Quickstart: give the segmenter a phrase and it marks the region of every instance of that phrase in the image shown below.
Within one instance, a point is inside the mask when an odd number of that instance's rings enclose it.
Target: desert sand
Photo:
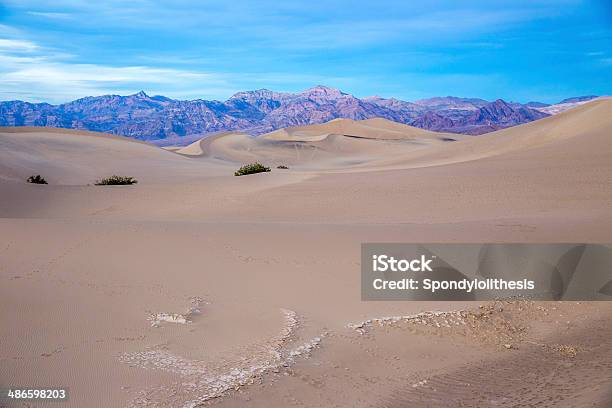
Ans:
[[[442,302],[361,302],[360,297],[360,243],[372,242],[612,242],[612,99],[600,99],[539,121],[475,137],[435,133],[379,119],[361,121],[337,120],[320,125],[284,129],[255,138],[239,133],[219,134],[184,147],[164,149],[129,139],[102,134],[40,128],[0,128],[0,305],[0,384],[19,386],[68,386],[70,407],[180,407],[197,405],[263,407],[308,406],[326,407],[563,406],[609,406],[612,402],[612,304],[606,302],[476,303]],[[139,180],[134,186],[93,186],[95,180],[114,174],[132,176]],[[234,178],[234,169],[256,160],[272,167],[270,172]],[[28,185],[24,180],[35,173],[45,176],[49,185]],[[359,322],[389,316],[405,317],[370,327]]]

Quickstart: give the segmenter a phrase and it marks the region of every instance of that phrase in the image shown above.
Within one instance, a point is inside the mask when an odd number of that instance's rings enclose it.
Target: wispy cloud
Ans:
[[[101,64],[72,63],[69,55],[46,48],[30,41],[14,39],[0,39],[0,94],[9,95],[19,95],[28,100],[41,100],[60,102],[88,95],[117,92],[134,92],[140,89],[158,90],[173,94],[187,94],[196,90],[208,94],[227,93],[229,85],[225,79],[215,74],[170,68],[162,68],[143,66],[113,66]]]
[[[215,81],[210,74],[185,71],[173,69],[163,69],[138,66],[115,67],[92,64],[71,64],[52,62],[44,62],[40,59],[38,64],[31,66],[23,66],[12,72],[8,72],[0,79],[0,83],[23,82],[55,82],[59,84],[81,83],[85,82],[94,83],[119,83],[123,82],[142,83],[156,83],[160,84],[173,83],[185,80],[193,82],[198,81]]]
[[[444,38],[452,40],[483,32],[493,33],[509,26],[550,16],[556,10],[546,1],[533,1],[527,4],[520,3],[511,7],[501,7],[471,2],[461,5],[452,2],[442,2],[441,6],[433,7],[424,1],[391,1],[384,5],[372,3],[355,4],[355,0],[338,0],[330,4],[316,2],[305,5],[300,2],[265,0],[254,2],[246,0],[235,0],[231,2],[171,1],[154,1],[142,0],[129,2],[113,0],[89,2],[57,0],[50,9],[48,2],[33,0],[5,0],[9,5],[32,16],[62,19],[70,17],[75,27],[83,29],[132,31],[136,30],[202,34],[202,29],[213,38],[220,34],[226,40],[269,48],[323,49],[349,47],[365,47],[390,41],[414,43]]]
[[[226,80],[211,74],[189,72],[172,69],[161,69],[145,67],[114,67],[90,64],[39,63],[34,67],[20,67],[11,72],[4,72],[0,79],[0,94],[19,95],[21,99],[59,103],[89,95],[114,94],[127,94],[134,93],[141,89],[174,97],[198,97],[210,95],[225,95],[235,91]]]
[[[143,65],[113,66],[105,64],[86,64],[72,61],[73,56],[27,41],[8,39],[0,39],[0,99],[21,99],[37,102],[41,101],[59,103],[86,96],[106,94],[131,94],[143,89],[150,93],[161,94],[176,98],[190,99],[194,98],[223,99],[236,92],[254,84],[261,86],[275,86],[279,88],[295,87],[300,83],[334,83],[338,86],[349,84],[344,78],[307,74],[301,75],[271,72],[257,73],[249,73],[245,71],[238,73],[208,72],[175,68],[165,68]]]
[[[30,41],[14,39],[0,39],[0,52],[4,51],[13,52],[31,52],[35,51],[39,49],[38,45]]]
[[[398,18],[349,20],[345,21],[330,21],[302,26],[291,26],[262,28],[253,34],[262,38],[268,45],[284,48],[312,48],[317,49],[365,47],[375,45],[388,45],[389,42],[403,44],[422,44],[445,39],[454,43],[479,33],[499,31],[512,24],[538,18],[538,14],[524,10],[504,10],[485,12],[478,12],[471,10],[457,10],[453,11],[425,13],[421,15]]]
[[[608,93],[611,26],[602,23],[601,12],[595,7],[585,7],[581,0],[488,1],[484,0],[389,0],[382,3],[363,0],[338,0],[322,2],[305,2],[297,0],[236,0],[225,2],[193,0],[54,0],[0,0],[8,12],[0,25],[0,95],[21,95],[25,98],[61,101],[80,96],[104,93],[124,93],[140,90],[181,98],[197,97],[222,99],[237,90],[265,87],[283,90],[298,90],[320,83],[340,87],[357,94],[383,93],[392,96],[429,96],[433,93],[457,93],[487,97],[520,96],[519,89],[544,95],[552,89],[559,93]]]
[[[71,18],[71,14],[67,13],[57,12],[51,12],[33,11],[29,11],[26,13],[32,16],[50,19],[58,19],[63,20]]]

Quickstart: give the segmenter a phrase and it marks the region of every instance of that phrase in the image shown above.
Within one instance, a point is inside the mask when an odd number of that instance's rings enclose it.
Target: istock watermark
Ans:
[[[362,282],[362,300],[488,300],[518,297],[539,300],[612,300],[612,244],[519,244],[424,244],[402,243],[363,243],[361,256]]]

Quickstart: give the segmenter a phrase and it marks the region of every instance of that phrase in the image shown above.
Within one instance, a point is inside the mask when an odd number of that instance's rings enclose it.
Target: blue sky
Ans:
[[[612,6],[608,0],[458,1],[382,1],[297,1],[285,0],[233,1],[73,0],[38,1],[32,0],[0,0],[0,100],[17,99],[58,103],[85,96],[110,93],[129,94],[139,91],[183,99],[225,99],[238,91],[262,88],[295,92],[319,84],[336,87],[360,97],[374,95],[412,100],[434,96],[455,95],[509,100],[555,102],[565,97],[588,94],[612,94]]]

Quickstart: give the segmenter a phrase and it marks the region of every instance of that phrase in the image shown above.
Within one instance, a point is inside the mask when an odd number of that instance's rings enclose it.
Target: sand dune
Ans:
[[[464,162],[513,153],[522,154],[535,148],[553,148],[554,144],[578,143],[581,151],[588,148],[596,152],[605,151],[607,140],[604,135],[610,125],[609,114],[612,99],[600,99],[546,119],[476,137],[436,133],[380,119],[362,120],[338,119],[322,124],[283,129],[255,138],[243,133],[226,132],[202,139],[182,148],[162,149],[131,139],[92,132],[69,131],[41,128],[5,128],[1,130],[0,177],[6,180],[21,180],[33,174],[45,174],[56,184],[86,184],[112,172],[129,173],[144,179],[168,181],[179,177],[224,174],[228,171],[223,165],[245,163],[257,160],[271,165],[288,164],[307,171],[360,169],[371,170],[425,167]],[[209,159],[205,161],[186,159],[195,157]]]
[[[423,167],[463,162],[527,150],[556,143],[560,143],[569,138],[581,139],[580,144],[585,145],[584,137],[591,138],[593,133],[603,134],[610,124],[607,118],[612,100],[601,99],[550,118],[476,137],[436,133],[380,119],[357,121],[346,119],[338,119],[322,124],[283,129],[254,138],[242,133],[226,133],[203,139],[175,152],[190,156],[210,157],[240,163],[258,160],[274,165],[291,164],[305,170],[390,169]]]
[[[315,170],[330,169],[341,169],[359,166],[407,153],[427,146],[445,143],[462,139],[465,136],[437,133],[377,118],[360,121],[345,119],[338,119],[322,124],[296,127],[279,130],[254,138],[242,133],[225,133],[203,139],[175,152],[181,154],[195,156],[213,157],[238,163],[259,160],[275,165],[284,164],[298,165],[303,169]]]
[[[427,397],[441,406],[446,385],[458,399],[491,398],[485,386],[466,396],[454,384],[483,378],[485,371],[514,356],[516,372],[527,373],[538,363],[538,375],[548,379],[565,360],[545,358],[540,348],[522,342],[518,353],[497,347],[459,340],[455,332],[386,327],[361,337],[346,325],[371,318],[470,308],[473,304],[450,302],[360,302],[360,243],[366,242],[612,242],[612,100],[604,99],[528,124],[480,136],[451,137],[376,119],[361,121],[338,120],[319,125],[286,129],[255,138],[239,133],[219,134],[173,152],[120,137],[37,128],[0,130],[0,317],[4,329],[0,343],[0,383],[32,385],[68,385],[72,396],[66,407],[180,406],[218,392],[225,396],[213,403],[222,406],[287,406],[300,401],[309,406],[398,406]],[[589,339],[598,326],[612,327],[609,306],[605,302],[552,309],[529,321],[538,340],[553,347],[556,339],[585,345],[585,360],[575,360],[590,379],[605,371],[610,342],[596,348]],[[595,389],[586,398],[582,386],[603,386],[597,382],[576,382],[566,375],[554,398],[573,406],[606,403],[606,394]],[[238,165],[256,160],[268,165],[288,164],[291,169],[242,177],[232,176]],[[140,182],[133,186],[86,186],[97,178],[112,174],[135,176]],[[537,401],[540,383],[523,375],[508,388]],[[25,177],[42,173],[50,185],[26,185]],[[495,390],[503,390],[503,376],[512,377],[512,371],[496,370]],[[437,387],[417,393],[426,379]]]
[[[32,174],[42,174],[52,184],[83,184],[92,183],[97,179],[115,174],[129,174],[144,180],[164,180],[200,175],[203,167],[178,155],[146,143],[127,138],[92,132],[68,131],[57,129],[23,127],[25,128],[0,128],[0,180],[21,182]]]

